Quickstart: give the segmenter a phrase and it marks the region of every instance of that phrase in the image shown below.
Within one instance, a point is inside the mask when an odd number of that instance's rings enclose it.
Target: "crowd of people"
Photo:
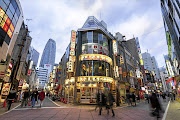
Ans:
[[[106,108],[107,112],[107,114],[109,114],[109,110],[111,109],[113,118],[115,115],[113,108],[113,102],[115,102],[115,100],[111,92],[109,90],[106,96],[102,91],[99,90],[97,94],[97,105],[95,109],[96,110],[98,106],[99,108],[99,115],[101,115],[102,109],[104,106]]]
[[[8,110],[10,110],[11,106],[11,105],[13,102],[13,101],[17,100],[18,97],[18,101],[22,102],[21,103],[21,107],[32,106],[32,108],[34,107],[36,103],[38,103],[39,100],[40,102],[40,108],[45,97],[45,93],[43,88],[39,93],[36,87],[36,89],[31,91],[30,90],[29,91],[27,87],[24,91],[24,92],[19,93],[19,95],[17,95],[17,93],[15,89],[13,87],[11,91],[10,90],[8,97],[7,95],[8,106]]]

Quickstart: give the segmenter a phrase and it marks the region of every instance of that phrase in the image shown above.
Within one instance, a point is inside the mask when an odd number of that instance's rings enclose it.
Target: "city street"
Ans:
[[[103,119],[101,120],[108,119],[115,119],[120,120],[118,119],[127,120],[153,120],[156,118],[151,117],[150,114],[149,104],[142,101],[141,103],[137,103],[137,106],[135,107],[128,106],[120,107],[115,108],[115,117],[112,117],[111,110],[109,115],[107,115],[107,111],[103,107],[103,111],[101,116],[98,115],[98,108],[97,111],[94,110],[95,106],[91,106],[84,108],[78,108],[77,106],[67,107],[65,105],[61,106],[55,104],[47,98],[46,98],[41,108],[40,108],[38,103],[34,108],[29,107],[25,108],[18,107],[10,112],[0,116],[0,120],[46,120],[70,120],[91,120],[98,119],[96,120]],[[169,102],[161,102],[162,104],[163,109],[165,110],[168,103]]]

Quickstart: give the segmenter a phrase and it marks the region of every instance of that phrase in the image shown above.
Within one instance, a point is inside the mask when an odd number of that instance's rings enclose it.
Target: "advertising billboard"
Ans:
[[[2,19],[1,24],[0,22],[0,27],[5,31],[10,38],[12,37],[14,31],[14,27],[12,23],[11,22],[11,21],[3,9],[0,7],[0,19]]]
[[[172,69],[172,67],[170,61],[166,60],[166,63],[169,74],[170,77],[174,77],[174,73]]]
[[[71,42],[70,51],[70,55],[74,56],[75,54],[75,49],[76,35],[76,31],[72,30],[71,33]]]
[[[11,85],[11,83],[4,83],[3,86],[1,94],[5,96],[7,96],[9,93]]]
[[[116,40],[111,41],[113,42],[113,49],[114,55],[117,55],[117,47]]]

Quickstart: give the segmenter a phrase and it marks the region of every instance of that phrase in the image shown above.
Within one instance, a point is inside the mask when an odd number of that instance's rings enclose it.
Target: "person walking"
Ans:
[[[100,93],[99,94],[99,89],[96,97],[96,101],[97,105],[96,104],[95,110],[96,112],[96,110],[99,106],[100,102],[99,104],[99,98],[98,97]]]
[[[107,114],[109,114],[109,109],[113,110],[112,111],[112,115],[113,113],[112,117],[116,116],[115,115],[113,108],[113,102],[115,102],[115,100],[111,92],[109,90],[108,92],[106,106],[107,110]]]
[[[8,110],[10,110],[12,102],[14,101],[16,97],[16,92],[14,87],[9,93],[9,95],[7,97],[8,102],[9,106],[8,104]]]
[[[161,117],[160,115],[160,111],[163,111],[158,99],[157,95],[155,94],[157,93],[152,93],[152,96],[150,97],[150,101],[152,109],[153,112],[151,113],[153,116],[157,116],[157,119]]]
[[[132,101],[131,106],[134,102],[134,106],[136,106],[136,97],[133,91],[131,98],[132,96]]]
[[[35,101],[38,103],[38,99],[39,95],[37,88],[36,87],[34,93],[35,97]]]
[[[40,104],[40,108],[45,97],[45,93],[43,88],[39,94]]]
[[[35,102],[36,94],[35,93],[37,92],[33,91],[32,90],[31,97],[31,104],[33,108],[35,105],[35,104],[36,100]]]
[[[99,103],[99,115],[101,115],[102,107],[106,105],[106,101],[105,96],[102,92],[101,90],[100,93],[97,95]]]
[[[25,108],[27,106],[29,95],[30,97],[28,89],[26,89],[23,94],[23,99],[21,105],[22,108],[24,103],[25,103]]]

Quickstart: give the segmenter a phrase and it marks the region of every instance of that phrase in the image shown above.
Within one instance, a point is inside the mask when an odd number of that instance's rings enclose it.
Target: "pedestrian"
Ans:
[[[13,89],[10,91],[8,96],[7,97],[8,102],[9,106],[8,104],[8,110],[10,110],[12,102],[14,101],[16,97],[16,93],[15,88],[11,88]]]
[[[35,105],[36,100],[35,102],[36,95],[36,92],[33,90],[31,94],[31,104],[33,108]]]
[[[105,96],[101,90],[100,92],[97,96],[99,97],[97,97],[99,102],[99,115],[101,115],[102,107],[106,105],[106,100]]]
[[[137,97],[137,101],[140,102],[140,95],[138,93]]]
[[[132,97],[132,101],[131,106],[133,103],[135,107],[136,105],[136,97],[134,93],[134,91],[131,96]]]
[[[173,96],[174,100],[176,100],[176,96],[175,92],[173,92]]]
[[[43,88],[39,94],[40,104],[40,108],[45,97],[45,93]]]
[[[96,96],[96,100],[97,106],[96,104],[95,110],[96,112],[96,110],[99,106],[100,102],[99,104],[99,100],[98,97],[100,93],[99,94],[99,89],[98,92]]]
[[[36,87],[34,92],[35,98],[35,100],[38,104],[38,98],[39,94],[37,89]]]
[[[152,93],[152,96],[150,97],[150,101],[152,109],[152,114],[151,112],[152,115],[157,117],[157,119],[161,117],[160,115],[160,111],[164,112],[163,111],[162,108],[160,104],[157,96],[156,93]]]
[[[113,113],[112,117],[116,116],[115,115],[113,108],[113,102],[115,102],[115,100],[111,92],[109,91],[108,90],[107,101],[106,99],[107,103],[106,101],[107,114],[109,114],[109,109],[113,110],[112,111],[112,115]]]
[[[21,105],[22,108],[24,103],[25,103],[25,107],[26,107],[28,103],[28,99],[30,95],[29,96],[29,92],[28,89],[26,89],[23,94],[23,99]]]
[[[129,106],[130,102],[130,94],[128,92],[126,95],[126,100]]]

